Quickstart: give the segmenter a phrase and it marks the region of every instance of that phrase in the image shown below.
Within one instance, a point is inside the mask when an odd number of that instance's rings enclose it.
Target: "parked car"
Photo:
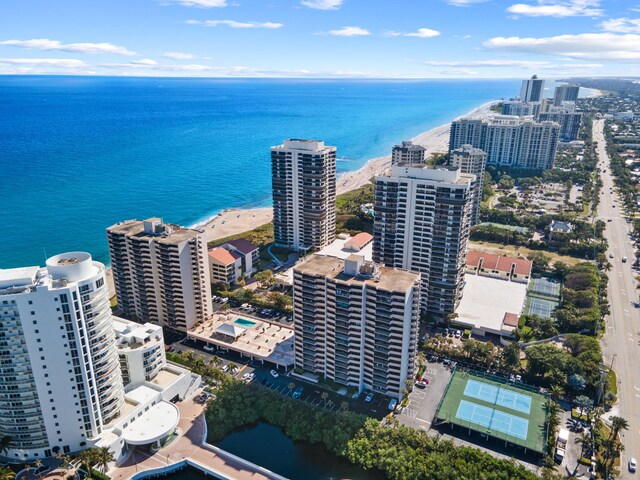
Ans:
[[[229,366],[225,364],[226,365],[223,365],[221,369],[223,372],[227,372],[229,370]]]
[[[514,382],[515,380],[515,376],[512,374],[510,374],[509,377],[509,381]]]
[[[515,381],[517,382],[521,382],[522,380],[522,379],[521,375],[515,375]]]
[[[295,399],[296,399],[300,398],[303,392],[304,388],[301,386],[300,386],[294,390],[292,397]]]
[[[371,402],[373,400],[374,396],[374,394],[370,392],[370,394],[369,392],[365,398],[365,402]]]
[[[279,376],[278,372],[277,371],[272,369],[270,372],[271,376],[274,378],[278,378]]]
[[[208,352],[213,352],[215,351],[215,347],[211,345],[205,345],[203,349]]]
[[[627,257],[625,256],[623,256],[621,260],[622,260],[622,263],[626,263],[627,261]]]
[[[244,380],[248,383],[252,381],[255,377],[255,374],[253,373],[245,373],[243,376]]]
[[[609,258],[614,258],[614,254],[612,253],[610,253],[609,256]]]
[[[414,385],[419,388],[423,389],[427,387],[429,383],[429,381],[427,380],[422,378],[418,378],[415,382]]]
[[[454,333],[455,338],[460,338],[461,336],[461,332],[460,330],[456,330],[455,335]]]
[[[633,456],[631,459],[630,457],[628,464],[628,468],[630,472],[635,472],[637,468],[637,462],[635,458]]]
[[[388,409],[392,411],[395,410],[395,409],[397,405],[397,399],[391,399],[388,406]]]
[[[210,394],[206,392],[202,392],[197,398],[196,396],[195,402],[201,404],[206,402],[210,396]]]

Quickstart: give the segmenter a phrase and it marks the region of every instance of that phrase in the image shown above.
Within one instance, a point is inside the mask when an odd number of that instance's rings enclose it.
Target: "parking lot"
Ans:
[[[419,428],[429,430],[437,408],[452,375],[452,371],[450,367],[442,363],[434,362],[428,362],[423,377],[429,380],[429,385],[423,389],[414,387],[413,390],[409,395],[409,403],[395,416],[401,424],[415,428]]]

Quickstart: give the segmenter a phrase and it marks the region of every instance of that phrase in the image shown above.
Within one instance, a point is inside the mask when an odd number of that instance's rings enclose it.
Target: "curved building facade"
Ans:
[[[103,264],[93,261],[90,254],[83,252],[71,252],[48,258],[46,268],[32,267],[0,270],[0,435],[8,435],[13,440],[7,456],[9,461],[20,462],[51,456],[58,452],[69,453],[91,446],[97,442],[106,425],[119,414],[124,404],[125,396]]]

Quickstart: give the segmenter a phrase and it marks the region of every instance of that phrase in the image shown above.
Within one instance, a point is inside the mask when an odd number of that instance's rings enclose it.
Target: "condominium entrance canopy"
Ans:
[[[229,336],[235,338],[237,338],[246,332],[247,331],[243,328],[233,324],[234,323],[223,323],[217,327],[215,331],[218,334]]]
[[[165,401],[161,401],[151,407],[139,417],[135,418],[127,427],[123,429],[122,437],[129,445],[147,445],[158,441],[172,434],[177,427],[180,415],[177,407],[172,403]]]

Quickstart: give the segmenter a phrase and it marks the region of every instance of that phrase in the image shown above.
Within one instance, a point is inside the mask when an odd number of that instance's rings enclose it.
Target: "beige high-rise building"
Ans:
[[[398,269],[379,266],[358,255],[352,255],[346,259],[329,256],[314,255],[294,269],[295,366],[343,385],[381,393],[400,400],[407,379],[412,379],[415,373],[415,357],[418,338],[420,291],[420,274]]]
[[[281,145],[271,147],[274,224],[274,242],[278,246],[298,251],[307,251],[322,248],[335,240],[336,218],[336,147],[326,146],[323,141],[313,140],[289,139]]]
[[[404,141],[400,144],[396,145],[392,148],[392,165],[403,164],[424,164],[426,160],[426,148],[420,145],[415,144],[411,141]]]
[[[119,310],[125,316],[183,331],[190,329],[197,323],[209,317],[212,313],[211,290],[207,252],[207,243],[203,232],[165,223],[159,217],[145,220],[127,220],[109,227],[107,233],[114,280]]]
[[[473,199],[473,187],[476,181],[475,175],[462,173],[454,167],[408,166],[393,166],[387,174],[375,177],[373,260],[388,266],[422,273],[422,311],[441,317],[454,312],[462,296]]]
[[[471,217],[471,225],[478,224],[480,213],[480,206],[482,199],[484,176],[486,165],[486,153],[482,150],[467,144],[450,152],[450,164],[454,167],[459,168],[462,173],[472,174],[476,176],[476,180],[473,186],[473,190],[474,196]]]

